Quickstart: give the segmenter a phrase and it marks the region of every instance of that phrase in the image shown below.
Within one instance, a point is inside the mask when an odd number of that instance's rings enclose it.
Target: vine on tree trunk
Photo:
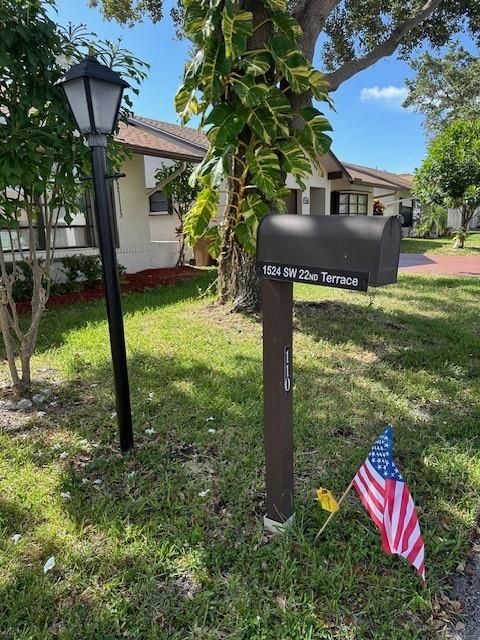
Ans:
[[[328,86],[320,72],[314,69],[301,53],[298,42],[303,31],[288,12],[285,0],[189,0],[185,5],[185,32],[194,43],[195,55],[185,68],[184,81],[176,96],[176,107],[184,122],[200,113],[210,144],[207,155],[191,177],[200,187],[199,196],[187,215],[184,227],[188,242],[192,244],[201,237],[216,238],[214,245],[219,262],[219,301],[243,309],[258,308],[258,283],[255,277],[254,264],[257,231],[260,220],[269,212],[285,212],[285,176],[290,173],[301,187],[331,143],[327,132],[332,128],[321,112],[311,106],[292,107],[292,97],[306,94],[328,102]],[[212,228],[212,220],[218,215],[219,195],[223,188],[228,193],[222,224]]]

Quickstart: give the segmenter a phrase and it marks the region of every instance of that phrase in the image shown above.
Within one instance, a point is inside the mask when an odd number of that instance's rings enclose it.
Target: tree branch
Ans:
[[[300,25],[303,31],[303,35],[299,41],[300,48],[307,59],[312,62],[314,54],[316,42],[325,25],[327,19],[332,12],[340,2],[342,0],[302,0],[295,8],[293,12],[293,16]]]
[[[325,79],[329,82],[332,91],[335,91],[344,81],[349,79],[361,71],[371,66],[382,58],[390,56],[395,52],[401,41],[405,36],[429,17],[441,3],[443,0],[428,0],[423,6],[421,10],[414,16],[396,26],[388,38],[363,57],[349,61],[333,72],[325,75]]]

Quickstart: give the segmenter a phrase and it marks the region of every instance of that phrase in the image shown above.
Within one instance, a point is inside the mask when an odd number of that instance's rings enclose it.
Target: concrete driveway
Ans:
[[[480,257],[455,256],[443,255],[419,254],[402,253],[400,257],[400,270],[407,273],[417,273],[437,275],[457,275],[480,276]]]

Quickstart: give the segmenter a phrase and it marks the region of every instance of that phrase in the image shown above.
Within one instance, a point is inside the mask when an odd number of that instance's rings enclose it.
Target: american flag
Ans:
[[[382,547],[385,552],[402,556],[414,567],[425,581],[424,545],[414,503],[407,486],[393,459],[393,428],[390,424],[385,431],[374,444],[366,460],[354,478],[353,483],[362,503],[381,533]]]

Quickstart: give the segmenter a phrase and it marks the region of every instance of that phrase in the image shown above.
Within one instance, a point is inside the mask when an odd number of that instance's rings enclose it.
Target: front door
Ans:
[[[285,197],[285,201],[287,206],[287,213],[292,214],[298,214],[298,189],[290,189],[289,195]]]
[[[326,192],[325,188],[321,188],[311,187],[310,192],[310,215],[325,215],[325,208]]]

